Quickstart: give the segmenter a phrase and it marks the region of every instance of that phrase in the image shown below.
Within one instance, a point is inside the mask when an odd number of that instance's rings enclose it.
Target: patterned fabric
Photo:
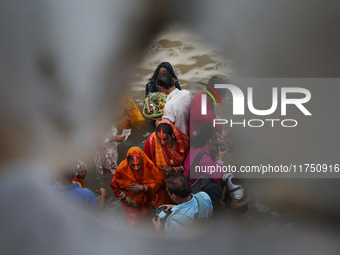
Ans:
[[[161,143],[158,140],[156,136],[156,132],[155,131],[152,135],[151,139],[150,137],[151,151],[152,155],[154,155],[153,161],[158,169],[161,171],[163,167],[168,166],[168,164],[164,155],[164,151],[163,151]]]
[[[166,177],[163,172],[163,167],[170,166],[174,168],[176,172],[182,172],[183,170],[182,166],[186,157],[187,157],[189,149],[189,139],[184,133],[174,126],[171,122],[165,121],[160,121],[159,124],[163,123],[167,123],[172,127],[174,135],[176,139],[177,145],[176,151],[167,145],[162,145],[158,140],[156,136],[156,132],[150,135],[149,143],[146,143],[144,150],[150,152],[151,158],[154,163],[159,170],[163,177],[163,186],[156,195],[156,197],[153,203],[155,207],[165,204],[172,204],[174,203],[170,198],[165,188]],[[149,148],[145,147],[149,146]]]
[[[175,150],[167,145],[162,145],[158,140],[155,131],[152,135],[151,140],[150,138],[151,155],[154,155],[153,161],[158,169],[162,170],[161,169],[166,166],[171,166],[175,167],[183,165],[185,159],[188,154],[190,144],[189,143],[189,139],[187,135],[186,135],[180,130],[176,127],[170,122],[166,121],[160,121],[159,124],[164,123],[168,124],[171,126],[176,139],[177,145],[177,149]]]
[[[111,172],[113,175],[117,167],[118,154],[117,149],[117,142],[112,142],[108,143],[104,143],[104,144],[101,150],[98,150],[95,156],[94,160],[96,167],[96,168],[100,174],[103,174],[105,170],[106,171]],[[118,132],[116,127],[115,124],[112,128],[111,133],[104,139],[107,140],[117,135]]]

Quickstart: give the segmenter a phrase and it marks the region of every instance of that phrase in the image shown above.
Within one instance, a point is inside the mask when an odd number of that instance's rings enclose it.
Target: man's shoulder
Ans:
[[[180,204],[174,207],[173,208],[174,211],[170,214],[166,221],[166,227],[167,231],[177,231],[175,232],[181,231],[185,231],[187,227],[191,225],[195,219],[194,215],[197,213],[197,210],[193,210],[194,207],[191,200],[188,206],[187,202],[186,205]]]
[[[187,90],[183,90],[185,89],[181,90],[178,90],[177,94],[182,96],[185,97],[192,97],[191,93]]]
[[[85,196],[91,197],[95,197],[94,193],[91,190],[87,189],[85,189],[78,186],[80,185],[74,185],[73,187],[73,191],[77,193],[81,194]]]
[[[204,192],[200,192],[193,195],[192,199],[185,203],[175,206],[176,210],[167,218],[166,225],[167,231],[184,231],[188,229],[197,219],[197,214],[202,214],[202,216],[198,218],[208,218],[208,213],[212,210],[212,206],[210,198],[208,194]],[[199,204],[202,199],[204,200],[205,204],[203,207],[200,207]],[[200,208],[205,208],[204,212],[200,212]]]
[[[199,197],[197,196],[201,196],[207,201],[211,201],[210,197],[206,192],[202,191],[197,193],[193,196]]]
[[[188,90],[182,89],[184,90],[178,90],[177,88],[171,92],[168,96],[169,99],[175,98],[182,97],[190,96],[191,98],[191,94]]]
[[[209,195],[205,192],[202,191],[194,195],[197,199],[200,204],[199,200],[200,201],[204,201],[204,205],[206,212],[205,210],[206,215],[204,216],[208,217],[209,212],[213,210],[212,200],[211,199]]]
[[[80,190],[79,191],[86,195],[91,196],[95,196],[93,192],[92,191],[88,189],[80,188]]]
[[[174,105],[175,103],[177,108],[177,104],[180,103],[181,105],[185,105],[190,106],[192,101],[192,96],[190,92],[186,90],[179,90],[178,93],[173,96],[174,99],[172,101]]]

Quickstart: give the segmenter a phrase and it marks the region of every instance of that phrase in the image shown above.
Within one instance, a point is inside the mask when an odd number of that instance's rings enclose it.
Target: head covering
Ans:
[[[156,78],[159,72],[160,68],[162,68],[162,67],[167,69],[167,70],[175,80],[175,82],[179,83],[178,82],[178,79],[174,72],[174,71],[171,64],[168,62],[161,62],[163,63],[159,64],[150,80],[151,82],[151,79],[154,83],[156,80]]]
[[[143,150],[138,147],[133,147],[128,150],[127,155],[125,160],[120,163],[116,171],[115,171],[113,179],[110,185],[117,196],[120,197],[116,189],[123,189],[128,196],[137,201],[142,205],[146,204],[146,203],[151,201],[151,197],[159,188],[162,184],[163,177],[159,171],[155,166],[151,160],[147,156]],[[144,192],[135,193],[129,192],[128,188],[132,183],[143,184],[147,184],[151,188],[151,192],[148,192],[147,196]],[[141,160],[142,164],[141,168],[138,172],[132,169],[129,164],[127,158],[130,156],[138,156]]]
[[[184,155],[186,150],[188,149],[189,137],[185,134],[178,128],[172,123],[166,120],[161,120],[163,121],[159,121],[157,126],[160,124],[165,123],[171,126],[172,129],[175,137],[176,139],[177,145],[179,146],[179,150],[182,155]]]
[[[177,145],[176,151],[167,145],[163,145],[158,141],[156,131],[150,136],[152,136],[150,140],[151,148],[151,154],[155,156],[154,162],[157,168],[161,169],[166,166],[179,166],[183,164],[186,157],[188,153],[190,145],[188,136],[185,134],[172,123],[165,120],[158,122],[158,125],[164,123],[165,123],[171,126],[174,135],[176,139]]]
[[[151,92],[159,92],[161,91],[159,87],[157,86],[156,81],[157,76],[161,67],[166,68],[167,70],[175,80],[175,87],[180,90],[181,90],[181,88],[178,82],[178,79],[170,63],[168,62],[161,62],[163,63],[159,64],[146,86],[146,96]]]

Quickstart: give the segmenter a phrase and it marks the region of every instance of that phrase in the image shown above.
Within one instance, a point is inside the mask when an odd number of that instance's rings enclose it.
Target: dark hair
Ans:
[[[157,126],[156,131],[156,132],[160,132],[162,129],[164,133],[170,136],[173,134],[173,130],[170,124],[165,123],[161,123]]]
[[[230,84],[230,81],[224,76],[220,76],[214,75],[209,79],[208,84],[209,85],[214,88],[214,85],[217,84]],[[216,92],[218,93],[221,98],[224,98],[227,91],[228,90],[224,89],[215,88]],[[214,96],[214,93],[208,88],[208,89]]]
[[[166,89],[168,89],[174,86],[174,82],[173,78],[169,72],[162,72],[157,75],[156,82],[157,85]]]
[[[205,146],[209,140],[209,139],[213,138],[214,134],[214,130],[211,124],[209,123],[202,123],[198,125],[190,138],[190,142],[193,147],[197,148]]]
[[[174,80],[175,78],[175,82],[178,82],[178,79],[170,63],[166,62],[162,62],[156,69],[153,75],[150,80],[151,80],[155,81],[160,69],[161,68],[163,67],[164,68],[170,73],[173,78]]]
[[[170,194],[174,194],[179,197],[181,198],[185,198],[189,196],[192,192],[192,190],[188,180],[184,175],[180,173],[176,173],[176,174],[171,175],[167,178],[166,182],[166,186]]]
[[[178,79],[170,63],[166,62],[162,62],[156,69],[153,74],[149,81],[146,85],[145,92],[146,96],[151,92],[157,92],[161,91],[159,87],[156,84],[156,80],[157,76],[159,73],[160,68],[165,68],[171,75],[175,81],[175,87],[180,90],[181,90],[181,88],[178,82]]]

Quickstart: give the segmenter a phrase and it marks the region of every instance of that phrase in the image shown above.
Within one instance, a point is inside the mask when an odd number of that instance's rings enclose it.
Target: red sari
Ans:
[[[164,123],[169,124],[172,128],[177,144],[177,148],[175,150],[167,145],[162,145],[158,140],[155,132],[150,135],[145,144],[144,149],[145,152],[154,163],[163,177],[163,188],[157,193],[155,201],[152,203],[157,207],[163,204],[173,203],[173,202],[168,195],[165,189],[165,183],[166,177],[163,172],[163,167],[170,166],[174,168],[176,172],[184,172],[182,167],[187,156],[190,148],[189,140],[188,136],[176,127],[171,122],[162,120],[158,124]]]
[[[162,176],[158,170],[153,163],[140,148],[136,147],[131,147],[128,152],[126,157],[134,155],[138,156],[141,160],[142,164],[139,175],[135,170],[132,170],[128,162],[127,158],[120,163],[116,171],[115,171],[113,179],[110,185],[115,194],[119,199],[119,194],[116,189],[120,189],[124,191],[129,197],[138,202],[140,206],[135,208],[130,206],[126,204],[124,200],[121,200],[125,214],[125,217],[130,224],[134,224],[143,219],[149,214],[150,210],[151,202],[154,198],[156,193],[162,185]],[[148,188],[146,192],[142,191],[143,192],[133,193],[127,188],[134,183],[141,184],[141,185],[145,184]]]

